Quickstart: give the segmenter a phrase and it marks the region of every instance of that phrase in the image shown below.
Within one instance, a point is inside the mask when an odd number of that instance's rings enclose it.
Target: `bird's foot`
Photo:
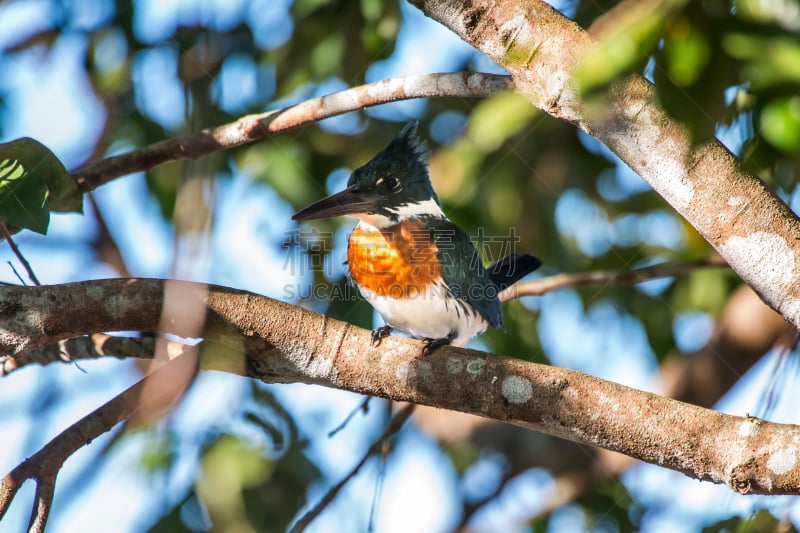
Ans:
[[[453,340],[451,336],[447,336],[449,337],[435,339],[431,338],[426,338],[422,339],[423,345],[422,355],[425,356],[431,353],[438,348],[442,346],[449,345]]]
[[[371,346],[379,346],[383,338],[389,336],[393,328],[391,326],[385,325],[386,326],[379,327],[372,330],[371,335]]]

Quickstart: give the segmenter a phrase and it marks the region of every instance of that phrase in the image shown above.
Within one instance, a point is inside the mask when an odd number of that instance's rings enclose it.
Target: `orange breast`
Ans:
[[[349,269],[354,280],[357,284],[379,295],[397,298],[407,298],[416,296],[422,293],[426,287],[441,278],[441,269],[437,256],[437,248],[428,232],[419,220],[407,220],[389,227],[380,229],[367,229],[359,225],[350,235],[347,256]]]

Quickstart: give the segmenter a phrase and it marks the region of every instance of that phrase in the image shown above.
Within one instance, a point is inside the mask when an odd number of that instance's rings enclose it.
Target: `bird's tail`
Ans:
[[[501,291],[520,280],[521,278],[540,267],[542,263],[538,258],[530,254],[510,254],[499,260],[488,268],[488,275],[497,287]]]

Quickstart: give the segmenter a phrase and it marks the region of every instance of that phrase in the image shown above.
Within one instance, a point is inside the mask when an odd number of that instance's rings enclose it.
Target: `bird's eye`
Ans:
[[[401,185],[400,180],[395,177],[388,177],[383,180],[383,186],[389,191],[395,192],[401,189]]]

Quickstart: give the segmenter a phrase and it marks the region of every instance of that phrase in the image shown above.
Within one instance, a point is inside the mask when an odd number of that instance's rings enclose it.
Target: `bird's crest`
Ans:
[[[414,121],[406,124],[387,146],[365,165],[354,170],[348,181],[348,187],[366,194],[372,193],[376,195],[371,213],[379,214],[394,223],[408,215],[427,214],[442,216],[438,198],[431,184],[427,168],[428,146],[417,135],[418,122]]]

